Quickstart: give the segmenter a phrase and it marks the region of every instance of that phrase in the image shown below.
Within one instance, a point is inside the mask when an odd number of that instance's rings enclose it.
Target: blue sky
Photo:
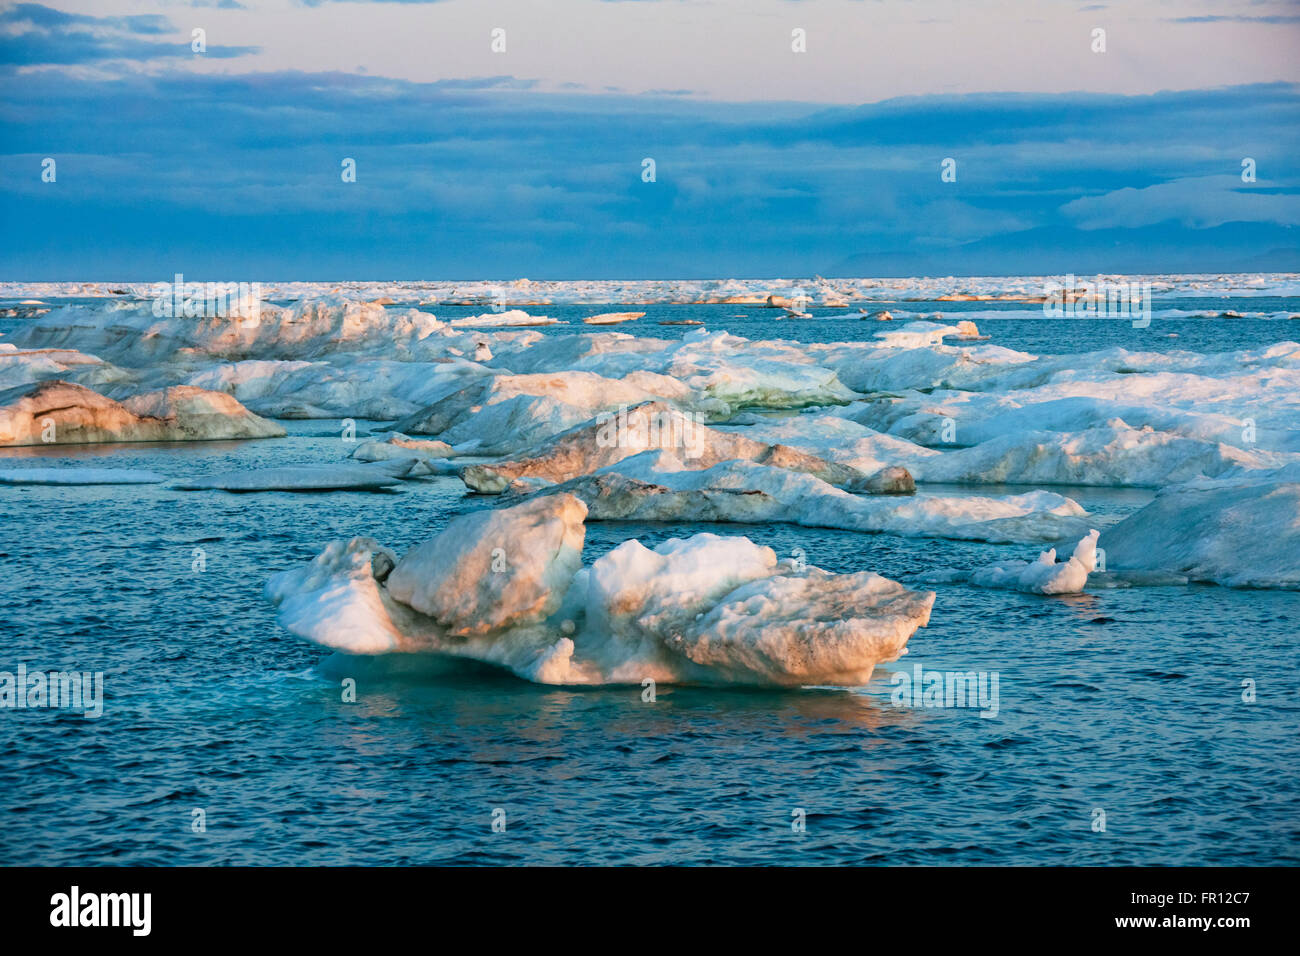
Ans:
[[[1231,10],[1193,2],[1133,4],[989,4],[830,2],[681,3],[677,0],[390,3],[332,2],[102,0],[94,4],[0,6],[0,278],[156,280],[180,272],[197,279],[565,278],[1300,270],[1300,6],[1246,2]],[[791,30],[804,24],[808,53],[791,52]],[[507,52],[490,52],[493,25],[507,30]],[[56,159],[57,181],[41,182],[41,161]],[[1107,52],[1090,51],[1095,27],[1106,29]],[[356,160],[356,182],[341,181],[342,159]],[[206,29],[206,51],[190,50],[194,27]],[[943,159],[956,159],[956,182],[941,181]],[[1255,160],[1256,182],[1241,181],[1243,158]],[[655,159],[656,182],[642,182],[644,158]]]

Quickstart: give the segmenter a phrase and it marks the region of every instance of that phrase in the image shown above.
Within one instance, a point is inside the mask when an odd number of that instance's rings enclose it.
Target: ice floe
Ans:
[[[417,458],[409,457],[365,464],[344,463],[315,466],[286,466],[216,474],[204,477],[178,480],[171,487],[184,491],[219,490],[234,492],[292,491],[307,492],[354,490],[379,490],[400,484],[404,478],[415,477],[412,473],[421,464]]]
[[[502,493],[518,478],[558,483],[591,473],[646,450],[669,450],[685,469],[703,469],[723,461],[743,459],[813,474],[834,485],[854,485],[865,492],[888,487],[889,493],[905,493],[910,477],[894,473],[873,485],[866,475],[849,466],[834,463],[788,446],[761,442],[740,434],[712,429],[663,402],[647,402],[572,428],[548,440],[522,457],[514,460],[466,466],[461,476],[469,488],[481,493]]]
[[[574,371],[550,374],[499,375],[454,392],[417,413],[397,422],[394,429],[407,434],[434,436],[455,447],[459,454],[500,455],[517,453],[609,411],[660,399],[663,395],[647,390],[652,387],[673,397],[689,398],[677,383],[665,378],[631,377],[611,379],[590,372]]]
[[[420,466],[411,470],[416,474],[427,473],[439,468],[437,464],[454,455],[454,451],[450,445],[437,440],[415,439],[394,431],[381,440],[369,440],[360,442],[349,457],[360,462],[368,462],[417,459]]]
[[[476,316],[453,319],[449,324],[454,327],[461,328],[522,327],[561,324],[561,320],[545,316],[531,315],[523,310],[513,309],[496,313],[490,313]]]
[[[636,320],[645,316],[646,312],[613,312],[594,315],[583,318],[584,324],[593,325],[613,325]]]
[[[1294,469],[1281,480],[1262,478],[1194,482],[1162,491],[1150,504],[1104,532],[1102,539],[1108,570],[1164,571],[1185,575],[1191,579],[1234,587],[1300,588],[1300,479]]]
[[[830,302],[981,301],[1042,302],[1046,281],[1062,277],[1025,276],[931,277],[807,279],[778,278],[671,280],[588,280],[376,281],[322,282],[282,281],[261,283],[263,300],[301,300],[329,295],[360,302],[381,300],[471,305],[582,304],[697,304],[726,303],[760,305],[794,295],[793,289],[816,290],[829,307]],[[1138,279],[1151,283],[1154,295],[1169,297],[1235,297],[1300,295],[1300,275],[1293,273],[1228,273],[1199,275],[1169,274],[1102,277],[1112,281]],[[70,297],[110,297],[114,289],[126,290],[133,299],[144,301],[153,297],[153,282],[1,282],[0,298],[52,299]]]
[[[286,433],[283,428],[252,413],[229,395],[186,386],[139,394],[119,403],[85,387],[60,380],[49,380],[33,386],[21,386],[0,393],[0,445],[81,444],[85,443],[183,441],[280,437]]]
[[[165,476],[147,470],[64,466],[60,467],[35,467],[0,469],[0,484],[19,485],[108,485],[151,484],[167,481]]]
[[[747,539],[703,534],[668,541],[652,549],[631,539],[587,566],[581,566],[585,508],[579,499],[564,494],[456,519],[442,533],[400,559],[370,538],[332,543],[309,564],[272,575],[265,588],[283,626],[307,640],[350,653],[425,652],[485,661],[542,684],[677,682],[787,686],[865,683],[878,663],[897,659],[914,630],[927,624],[935,594],[913,591],[869,571],[841,575],[779,562],[774,552]]]
[[[646,451],[585,476],[533,491],[540,495],[568,493],[581,497],[596,520],[713,521],[750,523],[783,522],[805,526],[1006,543],[1049,542],[1082,535],[1086,530],[1084,509],[1068,497],[1045,491],[1005,496],[947,495],[919,495],[912,497],[852,494],[808,473],[742,460],[729,460],[705,469],[687,469],[671,451]]]
[[[1040,303],[1042,278],[822,279],[750,280],[266,283],[259,312],[243,318],[155,316],[149,284],[0,283],[12,302],[30,298],[0,348],[0,444],[264,437],[284,434],[269,418],[366,420],[373,434],[347,450],[351,460],[264,473],[188,478],[184,485],[242,490],[390,487],[402,478],[459,473],[472,491],[507,495],[506,502],[572,493],[588,505],[592,518],[781,522],[908,535],[935,535],[1007,543],[1077,542],[1095,524],[1074,501],[1045,489],[1078,485],[1165,489],[1150,511],[1222,492],[1227,516],[1247,509],[1232,488],[1284,486],[1300,468],[1300,344],[1284,341],[1226,352],[1148,351],[1110,347],[1079,354],[1032,354],[987,341],[972,321],[1012,314],[987,309],[936,314],[933,301]],[[734,303],[772,323],[783,309],[855,307],[888,323],[851,322],[860,341],[825,342],[761,339],[701,327],[666,339],[598,327],[643,317],[642,303]],[[1211,523],[1203,541],[1192,530],[1093,578],[1099,582],[1137,581],[1142,574],[1289,585],[1286,561],[1231,565],[1211,544],[1237,532]],[[1296,275],[1149,276],[1155,296],[1300,294]],[[637,408],[653,410],[669,427],[667,436],[604,431]],[[950,485],[1009,484],[1038,489],[1023,495],[955,494]],[[528,328],[567,305],[573,330]],[[1278,528],[1290,527],[1292,499],[1274,488]],[[1222,321],[1272,313],[1244,307]],[[783,323],[793,336],[807,333],[804,323]],[[1127,522],[1104,532],[1123,542]],[[439,318],[430,308],[457,308]]]

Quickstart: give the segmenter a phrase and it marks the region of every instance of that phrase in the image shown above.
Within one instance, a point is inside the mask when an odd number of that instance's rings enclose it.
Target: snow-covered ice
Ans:
[[[1043,276],[960,278],[264,283],[260,314],[245,318],[154,316],[151,284],[0,283],[11,301],[30,300],[0,343],[0,444],[198,440],[283,436],[276,419],[351,419],[379,423],[339,461],[221,476],[190,476],[176,487],[226,487],[236,490],[390,487],[407,477],[458,474],[473,491],[503,494],[502,506],[572,494],[599,520],[782,522],[911,536],[941,536],[1010,544],[1074,543],[1102,525],[1053,486],[1138,487],[1161,492],[1153,503],[1101,535],[1112,568],[1097,582],[1190,579],[1262,586],[1294,587],[1287,534],[1298,518],[1289,483],[1300,477],[1300,342],[1282,341],[1222,352],[1107,347],[1077,354],[1036,354],[998,344],[995,308],[936,314],[934,301],[1041,303]],[[670,338],[631,334],[647,303],[729,303],[773,321],[801,301],[817,318],[777,326],[805,329],[832,311],[861,330],[850,341],[816,342],[755,338],[703,326]],[[1157,314],[1193,318],[1201,312],[1160,307],[1167,297],[1300,295],[1300,275],[1150,276]],[[1036,589],[1074,581],[1067,562],[997,562],[970,581]],[[666,434],[602,433],[611,419],[641,407],[673,426]],[[953,485],[1021,485],[1018,495],[953,492]],[[1242,307],[1213,321],[1274,317],[1269,308]],[[571,327],[539,330],[531,324],[554,324],[560,306]]]
[[[547,684],[639,683],[645,681],[786,686],[865,683],[878,663],[897,659],[914,630],[927,624],[935,594],[913,591],[873,573],[838,574],[780,563],[772,550],[743,539],[704,534],[670,540],[653,549],[631,539],[587,566],[580,565],[586,509],[576,497],[563,495],[465,516],[400,559],[370,538],[332,543],[309,564],[274,574],[265,587],[285,628],[318,644],[352,653],[423,652],[470,658],[494,664],[530,680]]]
[[[282,427],[253,414],[229,395],[184,385],[137,395],[119,403],[80,385],[54,379],[28,386],[18,386],[0,393],[0,445],[82,444],[86,443],[182,441],[280,437],[286,433]]]
[[[1300,588],[1300,479],[1294,472],[1280,480],[1264,478],[1195,482],[1163,491],[1149,505],[1107,530],[1101,540],[1106,553],[1108,570],[1148,570],[1181,573],[1192,579],[1234,587]]]
[[[1068,497],[1046,491],[1000,496],[961,495],[867,496],[839,489],[812,474],[741,460],[731,460],[703,469],[686,469],[671,452],[655,451],[640,453],[601,470],[536,492],[541,495],[567,493],[577,495],[586,503],[594,520],[711,521],[750,523],[785,522],[804,526],[1005,543],[1051,542],[1086,532],[1085,510]]]

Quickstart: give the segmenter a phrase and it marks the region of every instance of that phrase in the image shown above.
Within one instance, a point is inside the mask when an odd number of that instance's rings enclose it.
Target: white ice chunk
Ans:
[[[456,517],[442,534],[416,547],[399,561],[387,580],[388,591],[396,599],[431,618],[453,636],[462,637],[541,620],[555,610],[567,584],[581,564],[587,509],[579,499],[568,494],[531,501],[504,511],[484,510]]]
[[[1096,551],[1099,532],[1092,529],[1076,546],[1070,558],[1062,562],[1056,560],[1056,549],[1043,551],[1035,562],[1016,560],[994,563],[971,572],[950,571],[931,572],[918,578],[925,583],[954,583],[964,581],[979,587],[1015,590],[1040,594],[1069,594],[1082,592],[1096,566]]]
[[[403,636],[391,619],[380,594],[380,587],[372,572],[372,564],[384,559],[390,569],[396,557],[371,538],[356,538],[346,542],[337,541],[330,544],[308,564],[275,574],[266,582],[265,595],[277,606],[280,623],[293,633],[307,637],[324,646],[360,654],[379,654],[399,649],[404,642]]]
[[[560,324],[561,320],[545,316],[534,316],[522,310],[513,309],[497,313],[489,313],[471,317],[458,318],[451,321],[450,325],[460,328],[521,327]]]
[[[778,563],[773,551],[745,539],[705,534],[671,540],[652,550],[630,540],[579,571],[583,508],[579,500],[566,496],[465,517],[394,564],[393,555],[368,538],[334,543],[308,565],[275,574],[265,587],[284,627],[305,638],[349,653],[425,652],[490,662],[537,683],[587,684],[659,682],[730,683],[783,686],[865,683],[877,663],[897,659],[913,631],[927,623],[935,594],[913,591],[868,571],[840,575]],[[520,549],[496,572],[498,540],[523,542]]]
[[[1008,496],[922,495],[904,498],[850,494],[811,474],[745,461],[727,461],[702,470],[686,470],[680,460],[668,452],[643,452],[595,473],[560,484],[544,493],[571,492],[586,501],[594,520],[720,521],[758,523],[780,521],[806,526],[1007,543],[1053,541],[1086,534],[1085,511],[1073,499],[1043,490]]]

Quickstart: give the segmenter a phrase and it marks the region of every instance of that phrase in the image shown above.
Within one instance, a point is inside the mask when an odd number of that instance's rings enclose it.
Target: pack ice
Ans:
[[[802,327],[847,302],[889,302],[892,322],[863,322],[858,341],[819,343],[755,339],[703,327],[669,339],[611,330],[550,334],[529,326],[555,323],[550,306],[662,303],[733,303],[779,311],[796,284],[786,280],[592,282],[268,284],[260,314],[252,320],[155,318],[144,287],[130,286],[132,298],[33,311],[0,349],[0,442],[40,442],[41,410],[74,409],[56,428],[62,442],[275,435],[279,427],[259,417],[382,420],[384,431],[348,450],[352,460],[306,466],[336,472],[193,477],[214,487],[340,487],[457,472],[471,491],[504,496],[505,504],[573,494],[595,519],[773,522],[1071,548],[1100,523],[1054,486],[1146,487],[1162,492],[1149,507],[1101,533],[1110,571],[1159,572],[1224,583],[1290,587],[1295,500],[1286,487],[1300,468],[1300,344],[1290,341],[1220,353],[1105,348],[1081,354],[1034,354],[997,345],[968,319],[923,317],[906,306],[907,299],[1034,301],[1041,278],[950,279],[817,280]],[[1217,277],[1151,276],[1156,295],[1293,294],[1295,277],[1228,275]],[[627,432],[611,443],[600,438],[609,418],[640,408],[669,421],[668,436]],[[967,578],[1035,589],[1040,561]],[[8,285],[15,298],[97,294],[91,285]],[[448,321],[406,302],[506,307]],[[1025,485],[1019,494],[937,491],[933,485]],[[351,468],[415,460],[405,472]],[[579,310],[609,321],[629,313]],[[1269,533],[1247,534],[1248,522],[1260,522]]]

